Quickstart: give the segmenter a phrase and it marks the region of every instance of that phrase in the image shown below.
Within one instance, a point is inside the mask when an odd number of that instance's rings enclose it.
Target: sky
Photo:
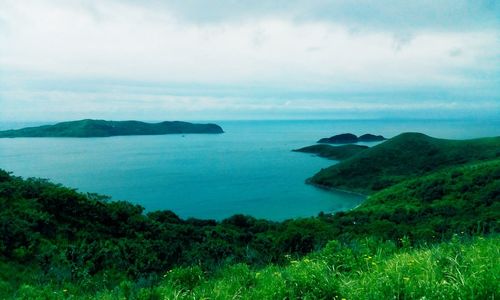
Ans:
[[[108,0],[0,0],[0,121],[57,121],[87,118],[126,120],[323,119],[404,118],[500,118],[500,0],[423,0],[419,1],[373,0],[348,1],[344,0],[207,1],[189,0],[156,1]]]

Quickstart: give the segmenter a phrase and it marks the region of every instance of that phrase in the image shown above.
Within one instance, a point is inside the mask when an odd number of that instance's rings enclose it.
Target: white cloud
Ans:
[[[15,101],[35,102],[39,99],[51,99],[58,93],[59,107],[86,107],[88,111],[102,109],[120,103],[120,112],[132,108],[131,101],[121,90],[114,94],[91,94],[92,86],[83,95],[59,92],[57,87],[46,86],[44,91],[30,91],[30,83],[44,78],[80,81],[85,80],[153,82],[168,85],[238,86],[248,90],[252,88],[291,91],[331,91],[355,92],[411,88],[491,88],[498,83],[499,55],[500,44],[498,28],[490,26],[476,26],[466,30],[447,25],[437,30],[422,25],[424,16],[418,14],[418,27],[402,31],[386,29],[392,24],[369,27],[378,22],[369,16],[364,27],[362,15],[353,15],[338,19],[321,16],[321,11],[344,11],[349,7],[338,1],[328,8],[321,0],[310,5],[306,2],[292,1],[283,12],[259,2],[249,14],[244,13],[246,4],[234,10],[207,9],[207,15],[212,15],[218,22],[198,22],[193,19],[203,20],[203,5],[195,1],[188,5],[173,1],[164,5],[154,1],[146,5],[123,1],[26,1],[0,0],[0,88],[7,92],[0,94],[4,106],[16,107]],[[149,100],[149,92],[133,100],[145,109],[165,108],[182,111],[190,111],[202,108],[223,110],[280,108],[279,103],[287,103],[282,99],[262,99],[270,102],[254,108],[238,104],[237,99],[216,99],[211,95],[200,95],[196,98],[177,98],[176,94],[164,95],[172,100]],[[307,109],[291,101],[286,108]],[[341,103],[336,100],[327,107],[342,107]],[[381,13],[381,17],[391,13],[389,9]],[[311,12],[311,17],[305,17],[301,12]],[[243,93],[235,98],[248,99]],[[15,97],[16,93],[25,93],[23,97]],[[23,111],[18,103],[17,113]],[[239,22],[234,16],[242,16]]]
[[[177,22],[168,12],[110,2],[97,2],[93,10],[78,6],[66,5],[61,2],[17,2],[7,2],[3,15],[8,31],[2,39],[0,66],[5,69],[54,74],[62,76],[152,80],[167,82],[232,83],[254,83],[276,85],[309,85],[382,84],[390,80],[391,84],[414,82],[425,83],[439,81],[464,83],[460,74],[448,74],[457,69],[471,67],[478,69],[489,67],[488,60],[500,46],[495,32],[461,32],[455,33],[424,32],[403,41],[389,32],[368,32],[353,35],[340,25],[322,22],[296,23],[286,19],[261,19],[253,22],[212,24],[201,26]],[[448,55],[456,48],[463,49],[460,57]]]

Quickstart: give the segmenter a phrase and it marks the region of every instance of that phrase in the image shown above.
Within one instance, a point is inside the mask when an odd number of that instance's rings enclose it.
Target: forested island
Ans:
[[[104,196],[83,193],[42,179],[17,177],[0,170],[0,298],[43,299],[302,299],[493,299],[499,298],[500,214],[500,137],[460,141],[438,139],[417,133],[404,133],[371,148],[339,148],[332,151],[341,162],[314,175],[309,182],[323,187],[348,189],[370,195],[362,205],[349,211],[275,222],[237,215],[221,221],[180,218],[170,210],[145,213],[141,206],[122,201],[114,201]]]
[[[52,125],[48,125],[11,130],[0,131],[0,138],[31,137],[103,137],[133,135],[152,135],[175,134],[216,134],[223,133],[223,129],[218,124],[196,124],[187,122],[175,121],[168,121],[157,123],[149,123],[137,121],[113,121],[87,119],[75,121],[63,122]]]

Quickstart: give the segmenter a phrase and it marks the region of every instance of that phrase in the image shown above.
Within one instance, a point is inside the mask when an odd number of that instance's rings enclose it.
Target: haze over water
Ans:
[[[321,211],[328,212],[351,209],[363,201],[363,197],[346,193],[325,191],[305,184],[305,180],[321,169],[330,166],[336,162],[306,154],[292,152],[290,150],[313,144],[320,138],[346,132],[358,134],[371,133],[391,137],[402,132],[417,131],[436,137],[460,139],[500,135],[500,120],[455,121],[347,120],[330,121],[326,120],[309,121],[219,121],[226,133],[219,135],[184,135],[134,136],[102,138],[34,138],[0,139],[0,167],[22,177],[41,177],[87,192],[95,192],[111,196],[115,200],[126,200],[142,205],[148,210],[169,209],[183,217],[189,217],[221,219],[239,213],[275,220],[316,215]],[[1,124],[4,129],[17,125]]]

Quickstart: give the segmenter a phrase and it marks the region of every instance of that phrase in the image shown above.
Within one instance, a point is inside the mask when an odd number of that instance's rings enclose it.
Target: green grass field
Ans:
[[[414,248],[410,245],[400,248],[389,242],[382,242],[369,239],[353,242],[347,245],[334,241],[329,242],[324,249],[299,260],[291,260],[284,266],[270,265],[261,269],[253,269],[245,264],[237,264],[225,267],[212,274],[208,274],[197,266],[178,268],[166,271],[155,286],[143,287],[140,282],[124,281],[114,288],[108,289],[104,287],[93,294],[92,289],[101,283],[90,283],[91,290],[80,284],[46,285],[23,284],[16,293],[18,299],[497,299],[500,295],[500,237],[479,237],[471,239],[456,236],[449,242],[431,246]]]

